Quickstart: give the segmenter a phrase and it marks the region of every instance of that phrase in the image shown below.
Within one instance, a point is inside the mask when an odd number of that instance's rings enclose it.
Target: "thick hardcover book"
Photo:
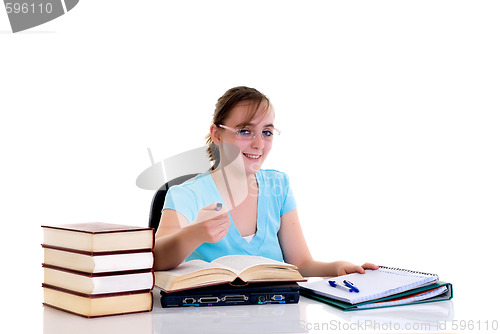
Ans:
[[[154,262],[154,256],[151,249],[139,251],[127,251],[105,252],[101,253],[95,252],[89,252],[66,249],[62,249],[55,247],[46,245],[42,245],[44,253],[44,264],[73,270],[88,273],[118,272],[121,271],[142,270],[147,269],[152,270]]]
[[[78,315],[89,318],[141,312],[147,312],[152,310],[153,298],[151,292],[128,292],[112,294],[97,295],[88,295],[74,292],[56,287],[50,286],[43,284],[44,300],[44,305]]]
[[[209,263],[201,260],[194,260],[182,263],[177,268],[166,271],[155,271],[155,284],[161,289],[166,292],[182,290],[233,282],[236,286],[251,282],[291,282],[304,281],[296,266],[289,264],[258,256],[242,255],[229,255],[217,259]]]
[[[148,250],[152,249],[154,245],[154,229],[150,228],[103,223],[81,223],[56,226],[42,226],[43,230],[43,245],[63,250],[67,249],[72,250],[82,251],[90,253],[120,252]]]
[[[103,273],[96,273],[90,274],[43,264],[44,276],[44,284],[59,287],[67,290],[90,295],[94,295],[136,291],[150,291],[154,286],[154,276],[152,270],[146,270]]]

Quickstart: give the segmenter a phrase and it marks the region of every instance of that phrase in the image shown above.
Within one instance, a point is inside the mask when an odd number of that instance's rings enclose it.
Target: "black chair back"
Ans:
[[[166,183],[156,191],[151,204],[149,219],[149,223],[148,226],[155,229],[155,234],[159,224],[167,192],[170,187],[176,185],[181,184],[186,181],[200,174],[187,174],[189,175],[184,175],[176,178]]]

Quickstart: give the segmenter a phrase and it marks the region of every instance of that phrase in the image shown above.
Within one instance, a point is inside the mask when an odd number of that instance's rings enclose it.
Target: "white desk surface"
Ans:
[[[346,312],[302,296],[298,304],[284,304],[172,308],[165,309],[161,307],[159,290],[155,288],[153,292],[154,300],[153,312],[89,319],[70,314],[47,307],[43,310],[44,334],[70,333],[75,334],[84,333],[101,334],[118,333],[122,334],[135,333],[282,333],[309,333],[328,332],[337,333],[370,332],[438,332],[444,329],[448,332],[453,332],[451,326],[454,319],[454,300],[424,304],[396,307],[383,309]]]

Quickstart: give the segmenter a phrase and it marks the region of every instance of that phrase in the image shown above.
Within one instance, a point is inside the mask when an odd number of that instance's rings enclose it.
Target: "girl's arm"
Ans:
[[[278,235],[285,262],[296,265],[303,276],[310,277],[316,276],[321,277],[334,276],[338,276],[356,272],[364,273],[364,269],[378,269],[378,266],[368,263],[358,266],[346,261],[324,262],[315,261],[311,255],[301,228],[298,216],[297,209],[293,210],[281,216],[281,226]]]
[[[220,240],[227,234],[230,223],[227,208],[223,207],[221,211],[215,211],[215,202],[199,211],[195,220],[190,225],[184,216],[177,211],[169,209],[163,210],[159,225],[155,237],[154,255],[155,259],[154,270],[168,270],[176,267],[181,263],[199,246],[203,243],[208,242],[212,243]]]

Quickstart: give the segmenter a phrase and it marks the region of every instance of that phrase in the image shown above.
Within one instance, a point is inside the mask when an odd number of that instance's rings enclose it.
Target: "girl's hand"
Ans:
[[[201,209],[200,209],[193,223],[186,227],[187,228],[192,230],[194,235],[203,243],[207,242],[210,243],[214,243],[220,241],[228,232],[229,227],[231,223],[229,217],[227,207],[223,206],[217,212],[217,203],[213,203]]]
[[[365,273],[365,269],[369,269],[374,270],[378,269],[378,266],[374,264],[370,263],[366,263],[361,266],[355,265],[351,263],[342,261],[338,267],[337,268],[337,275],[339,276],[354,273],[359,273],[363,274]]]

